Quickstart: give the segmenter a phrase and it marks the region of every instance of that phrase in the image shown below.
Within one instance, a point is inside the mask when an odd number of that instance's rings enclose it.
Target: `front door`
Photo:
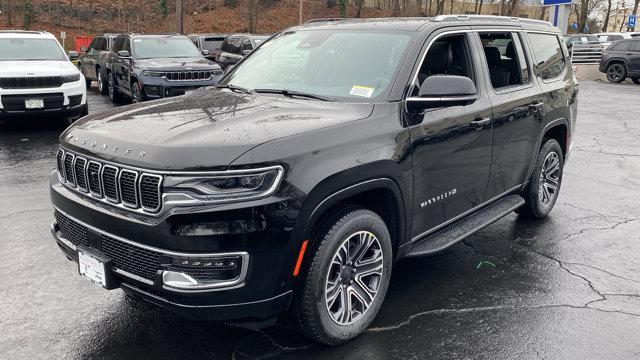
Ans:
[[[519,32],[501,31],[502,32],[480,30],[477,34],[476,41],[482,48],[484,71],[487,89],[492,103],[493,115],[493,148],[490,179],[484,199],[488,201],[507,192],[515,190],[527,179],[544,117],[544,109],[543,98],[538,85],[532,78],[530,63],[527,59],[522,36]]]
[[[490,102],[484,90],[484,80],[478,67],[479,61],[478,51],[471,51],[472,43],[468,30],[458,32],[436,35],[426,43],[430,45],[414,79],[410,96],[416,96],[415,92],[427,77],[442,75],[455,75],[468,77],[473,80],[479,93],[478,99],[465,105],[443,106],[427,110],[422,113],[412,115],[410,131],[414,171],[414,189],[412,239],[416,240],[445,223],[476,207],[482,203],[489,176],[492,131]]]

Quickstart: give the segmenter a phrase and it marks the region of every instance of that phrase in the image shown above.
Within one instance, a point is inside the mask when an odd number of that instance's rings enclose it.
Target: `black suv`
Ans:
[[[604,50],[599,66],[599,71],[605,73],[609,82],[619,83],[630,77],[635,84],[640,84],[640,39],[626,39],[617,41]]]
[[[113,102],[118,102],[121,96],[125,95],[131,98],[132,102],[138,102],[146,100],[181,95],[188,91],[204,86],[214,85],[222,78],[222,70],[219,65],[205,58],[202,52],[186,36],[173,34],[169,35],[144,35],[129,34],[116,36],[107,64],[108,93]]]
[[[190,34],[188,36],[196,46],[200,49],[205,52],[205,58],[215,61],[215,57],[219,54],[221,47],[224,41],[229,35],[227,34]]]
[[[51,196],[55,212],[52,234],[67,257],[78,262],[81,274],[108,289],[120,287],[128,294],[194,318],[236,322],[267,321],[288,310],[292,322],[308,336],[323,343],[338,344],[359,335],[371,322],[383,303],[394,263],[402,258],[428,255],[442,250],[513,211],[536,219],[549,215],[559,195],[564,164],[571,149],[577,110],[577,85],[559,30],[545,21],[493,17],[445,16],[434,18],[351,20],[309,23],[279,33],[232,69],[215,89],[200,89],[186,96],[86,117],[61,134],[57,168],[51,172]]]
[[[78,59],[78,67],[84,76],[88,89],[90,86],[92,81],[96,81],[99,91],[105,96],[108,92],[106,64],[110,54],[113,42],[117,35],[115,34],[105,34],[103,35],[94,37],[88,47],[82,49],[82,52]]]
[[[215,57],[215,61],[224,68],[236,64],[270,37],[268,36],[260,35],[238,34],[231,35],[226,38],[221,45],[220,50]]]

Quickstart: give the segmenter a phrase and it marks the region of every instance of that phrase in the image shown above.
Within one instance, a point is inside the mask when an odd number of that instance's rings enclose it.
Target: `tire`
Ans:
[[[130,91],[131,93],[131,99],[132,103],[136,103],[141,102],[146,100],[144,93],[140,88],[137,81],[134,81],[131,85]]]
[[[92,81],[92,80],[89,79],[85,77],[85,79],[86,89],[90,89]]]
[[[636,84],[640,85],[640,77],[632,77],[631,80]]]
[[[616,83],[620,83],[626,79],[627,75],[626,67],[622,64],[618,63],[613,63],[608,66],[606,70],[606,74],[608,82]]]
[[[554,139],[547,139],[543,144],[537,156],[533,171],[529,180],[529,184],[524,192],[525,204],[519,210],[519,214],[523,216],[537,219],[541,219],[547,216],[553,208],[558,197],[562,181],[564,159],[562,150],[558,142]]]
[[[308,253],[308,264],[301,273],[303,281],[295,295],[290,311],[296,327],[303,333],[315,341],[329,345],[341,344],[360,335],[374,319],[382,304],[387,290],[391,273],[393,254],[391,240],[386,224],[377,214],[369,210],[357,207],[348,207],[338,210],[324,220],[312,236],[315,246]],[[351,311],[344,311],[347,297],[352,303]],[[355,253],[348,257],[349,249]],[[366,248],[358,246],[365,243]]]
[[[108,72],[108,94],[110,99],[112,103],[119,103],[121,99],[121,95],[118,89],[117,88],[115,81],[116,81],[114,76],[112,72]]]
[[[97,69],[97,85],[99,92],[103,95],[108,95],[109,93],[108,84],[108,80],[104,78],[103,77],[102,71],[99,69]]]

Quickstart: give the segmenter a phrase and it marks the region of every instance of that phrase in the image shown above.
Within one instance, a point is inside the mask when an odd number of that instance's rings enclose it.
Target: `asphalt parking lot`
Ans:
[[[77,275],[77,267],[63,256],[50,235],[49,227],[53,219],[48,193],[48,173],[54,166],[57,137],[64,127],[62,122],[46,120],[11,123],[0,129],[0,301],[0,359],[255,359],[276,358],[307,359],[470,359],[640,359],[640,118],[640,86],[586,81],[580,84],[578,125],[572,154],[566,167],[560,197],[550,217],[543,221],[525,221],[512,214],[437,256],[404,260],[395,266],[387,298],[376,320],[363,336],[346,345],[334,348],[315,345],[283,326],[274,326],[258,331],[217,324],[182,320],[148,305],[129,302],[119,290],[107,292]],[[108,109],[112,105],[94,89],[89,94],[90,112]]]

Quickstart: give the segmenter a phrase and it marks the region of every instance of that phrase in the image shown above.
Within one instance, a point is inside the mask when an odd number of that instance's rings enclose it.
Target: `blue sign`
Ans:
[[[571,28],[574,30],[578,30],[578,26],[577,22],[573,22],[571,25]]]
[[[567,4],[571,4],[572,2],[572,0],[543,0],[543,5],[545,6],[560,5]]]
[[[629,15],[628,18],[628,27],[635,27],[636,25],[636,15]]]

